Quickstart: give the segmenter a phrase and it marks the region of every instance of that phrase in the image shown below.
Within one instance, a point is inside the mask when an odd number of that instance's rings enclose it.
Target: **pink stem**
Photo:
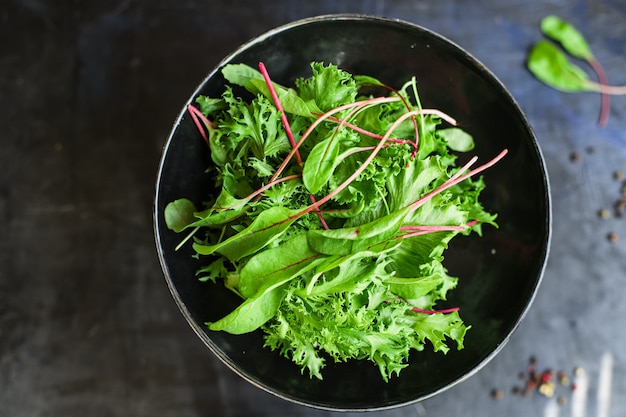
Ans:
[[[328,194],[315,203],[291,217],[295,218],[299,217],[316,209],[323,204],[327,202],[349,185],[363,172],[376,156],[378,152],[382,149],[385,143],[389,137],[398,126],[401,123],[408,118],[420,113],[417,111],[413,111],[404,114],[401,116],[392,124],[383,137],[368,157],[355,171],[352,175]]]
[[[431,231],[435,232],[440,231],[461,231],[467,228],[463,226],[451,225],[438,225],[434,226],[430,225],[418,225],[412,226],[401,226],[400,229],[402,231]]]
[[[225,207],[216,207],[215,210],[230,210],[242,204],[244,204],[249,200],[261,194],[268,189],[282,182],[294,179],[301,177],[300,173],[292,175],[277,179],[273,181],[258,189],[243,199],[238,203]]]
[[[468,168],[478,159],[474,157],[454,175],[443,184],[410,205],[411,209],[416,209],[434,196],[451,187],[463,181],[468,178],[477,174],[496,164],[500,160],[509,152],[506,148],[490,161],[464,175],[459,175]]]
[[[353,124],[346,122],[342,123],[347,127],[357,132],[370,137],[377,139],[381,139],[383,136],[369,131]],[[415,142],[404,139],[399,139],[389,138],[387,141],[400,144],[411,144],[413,147]],[[339,123],[343,120],[333,117],[328,117],[328,121],[329,120],[333,122]]]
[[[608,120],[610,109],[610,95],[606,92],[601,92],[601,109],[598,123],[601,127],[605,126]],[[598,77],[599,83],[603,85],[608,85],[608,78],[606,73],[603,67],[597,59],[592,58],[588,60],[593,69],[596,73]]]
[[[292,148],[296,148],[296,143],[288,121],[285,113],[276,91],[271,80],[268,72],[263,62],[259,62],[259,67],[260,71],[264,78],[276,107],[280,114],[281,120],[282,121]],[[298,163],[301,167],[302,162],[301,157],[297,150],[295,155]]]
[[[292,149],[296,149],[296,154],[295,152],[296,159],[301,171],[303,170],[301,156],[297,150],[296,143],[287,118],[277,93],[270,78],[269,74],[263,62],[259,62],[259,68],[269,89],[271,95],[276,107],[280,114],[281,119],[292,147]],[[329,228],[322,214],[319,210],[316,210],[319,219],[324,229],[328,230]],[[309,194],[311,202],[315,205],[316,200],[313,194]]]
[[[200,118],[201,117],[205,119],[205,123],[210,123],[204,116],[200,111],[190,104],[187,108],[190,114],[193,121],[201,135],[206,144],[209,145],[209,140],[204,128],[201,123]]]
[[[459,307],[449,308],[450,309],[434,310],[426,310],[420,309],[414,306],[411,310],[415,312],[432,315],[433,314],[439,313],[444,314],[452,313],[453,312],[458,311],[461,309]]]
[[[358,106],[362,103],[372,104],[383,103],[398,101],[399,99],[395,97],[383,97],[350,103],[340,106],[325,113],[314,121],[304,133],[294,147],[286,157],[273,176],[272,180],[279,176],[286,167],[291,159],[297,151],[297,150],[319,124],[334,114]]]
[[[449,123],[451,125],[455,126],[457,125],[457,121],[453,118],[445,113],[439,110],[435,109],[423,109],[421,114],[435,115]]]

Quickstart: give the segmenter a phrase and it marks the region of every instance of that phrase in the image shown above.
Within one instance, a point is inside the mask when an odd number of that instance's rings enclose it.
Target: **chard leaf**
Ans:
[[[183,198],[171,202],[166,205],[164,212],[164,217],[167,227],[171,230],[178,233],[186,229],[189,225],[193,224],[196,218],[195,217],[196,207],[190,200]]]
[[[573,56],[586,60],[591,60],[595,58],[586,40],[580,31],[579,31],[571,24],[556,16],[547,16],[542,19],[540,26],[543,33],[561,44],[566,51]]]
[[[267,249],[258,253],[248,260],[240,272],[238,289],[242,296],[248,298],[254,296],[261,288],[278,283],[284,283],[310,269],[313,261],[320,258],[320,254],[313,251],[308,247],[306,234],[299,234],[287,240],[278,246],[273,248]]]
[[[587,74],[578,66],[570,62],[566,55],[553,44],[548,41],[539,41],[532,49],[529,55],[527,63],[529,69],[539,80],[556,89],[569,92],[594,91],[589,85],[589,79]]]
[[[423,307],[432,307],[429,305],[425,306],[415,304],[421,298],[436,290],[443,285],[445,279],[445,275],[435,274],[414,278],[400,278],[396,277],[384,281],[389,284],[390,291],[408,302],[412,305],[422,308]]]
[[[254,253],[282,235],[287,229],[297,218],[293,216],[300,210],[292,210],[279,206],[275,206],[261,212],[250,225],[231,237],[219,243],[212,245],[206,245],[194,242],[193,246],[197,253],[201,255],[209,255],[216,252],[223,255],[231,261],[237,261]]]
[[[266,291],[260,292],[257,296],[247,299],[229,314],[215,322],[207,322],[208,328],[215,331],[224,331],[233,334],[242,334],[251,332],[258,329],[275,315],[284,297],[284,290],[283,286],[276,286]]]
[[[365,262],[364,259],[369,258],[374,258],[380,254],[374,252],[362,251],[351,255],[337,256],[330,258],[326,264],[317,268],[316,281],[307,286],[306,290],[298,293],[304,296],[309,297],[324,295],[330,296],[335,293],[348,292],[360,293],[370,284],[372,280],[379,280],[388,274],[385,270],[387,262]],[[327,276],[321,283],[319,279],[323,275]]]
[[[380,218],[365,224],[353,227],[325,230],[320,229],[310,230],[307,233],[308,242],[311,248],[317,252],[330,255],[347,255],[359,250],[365,250],[398,234],[400,226],[409,212],[408,208],[390,213]]]

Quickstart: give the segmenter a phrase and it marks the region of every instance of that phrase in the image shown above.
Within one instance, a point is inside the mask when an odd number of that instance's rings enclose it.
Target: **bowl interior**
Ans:
[[[437,108],[451,115],[476,139],[476,149],[470,153],[485,162],[505,148],[510,151],[504,160],[484,173],[487,186],[480,199],[487,209],[498,214],[499,229],[485,227],[483,237],[457,237],[445,254],[445,264],[451,273],[461,279],[449,298],[450,304],[459,305],[465,322],[471,325],[462,351],[452,350],[446,355],[423,351],[410,357],[410,366],[386,383],[382,381],[376,367],[368,362],[328,363],[322,382],[301,374],[299,368],[263,346],[260,332],[240,336],[208,331],[203,323],[221,318],[240,301],[220,284],[199,283],[193,275],[202,262],[192,258],[189,245],[178,251],[173,250],[182,238],[165,227],[163,213],[165,205],[174,199],[187,197],[199,204],[213,191],[213,180],[204,172],[211,162],[209,153],[188,115],[182,112],[165,147],[159,172],[155,205],[155,236],[165,276],[174,298],[190,325],[212,351],[231,368],[252,383],[283,398],[318,408],[337,410],[385,409],[425,399],[469,377],[491,359],[502,347],[527,311],[540,282],[549,247],[550,215],[548,182],[542,158],[531,129],[517,105],[498,80],[476,60],[448,40],[425,29],[405,22],[371,17],[341,15],[304,20],[273,30],[243,46],[221,62],[192,95],[190,101],[198,94],[219,97],[225,83],[218,69],[228,63],[245,63],[255,67],[262,60],[276,82],[291,86],[297,77],[310,75],[310,61],[324,61],[356,74],[371,75],[390,85],[398,87],[415,75],[424,107]]]

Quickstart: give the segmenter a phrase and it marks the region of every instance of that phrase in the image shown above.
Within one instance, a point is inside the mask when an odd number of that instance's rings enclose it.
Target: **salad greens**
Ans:
[[[496,226],[495,215],[486,211],[478,200],[485,181],[476,175],[498,162],[507,150],[475,169],[476,157],[458,167],[457,153],[473,150],[473,137],[456,126],[454,119],[438,110],[422,108],[414,78],[397,90],[369,76],[353,75],[331,64],[312,62],[312,76],[296,79],[294,89],[272,82],[262,62],[258,70],[243,64],[226,65],[221,72],[228,82],[221,97],[200,96],[187,110],[209,147],[220,192],[213,200],[199,208],[185,197],[167,204],[164,217],[170,230],[186,234],[180,245],[188,242],[206,264],[197,271],[200,281],[221,281],[243,299],[230,314],[207,323],[210,330],[240,334],[263,329],[266,346],[279,352],[320,380],[325,362],[366,359],[376,363],[385,381],[405,367],[411,350],[422,351],[429,343],[435,351],[447,352],[452,344],[461,350],[468,326],[461,319],[458,307],[435,308],[457,284],[458,278],[450,276],[442,263],[449,241],[457,235],[482,234],[482,224]]]
[[[556,89],[566,92],[599,92],[602,97],[599,125],[604,126],[608,120],[610,101],[610,95],[626,94],[626,87],[608,86],[608,78],[603,67],[593,53],[582,33],[571,24],[556,16],[547,16],[542,19],[540,26],[542,33],[547,37],[557,42],[563,49],[559,48],[556,44],[548,40],[541,40],[534,45],[529,54],[527,64],[528,68],[539,80]],[[584,70],[570,60],[567,54],[587,62],[596,74],[598,78],[598,82],[591,81]]]

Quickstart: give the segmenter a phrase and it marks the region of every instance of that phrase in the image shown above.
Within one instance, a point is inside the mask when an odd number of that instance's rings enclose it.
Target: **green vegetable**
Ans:
[[[547,40],[541,40],[534,45],[529,54],[527,62],[528,68],[539,80],[556,89],[567,92],[597,92],[601,94],[602,98],[599,120],[599,125],[604,126],[608,119],[611,94],[626,94],[626,87],[614,87],[608,85],[608,78],[604,69],[593,53],[588,43],[582,34],[571,24],[556,16],[548,16],[542,19],[540,26],[544,35],[560,44],[564,50],[559,49],[555,44]],[[599,82],[591,81],[584,70],[570,60],[567,54],[579,59],[586,61],[597,75]]]
[[[312,377],[321,378],[326,361],[369,360],[375,363],[385,381],[405,367],[410,353],[430,347],[445,354],[453,344],[461,350],[468,327],[461,318],[458,307],[435,308],[457,284],[458,279],[449,275],[443,264],[445,250],[453,236],[481,232],[483,223],[496,226],[495,216],[484,209],[477,198],[485,186],[482,178],[472,178],[501,159],[506,150],[484,165],[471,169],[477,158],[457,167],[457,153],[474,149],[473,137],[454,125],[454,120],[440,111],[421,107],[414,78],[397,91],[368,76],[354,76],[334,66],[313,62],[311,77],[296,80],[294,89],[273,83],[262,63],[259,71],[244,65],[227,65],[222,72],[229,84],[220,97],[199,97],[189,112],[209,146],[214,164],[211,170],[221,188],[219,195],[201,210],[184,197],[167,205],[164,217],[170,230],[187,234],[180,245],[191,239],[196,255],[207,262],[197,273],[202,282],[223,279],[224,285],[242,298],[241,304],[225,316],[206,323],[210,330],[241,334],[262,329],[266,346],[290,358]],[[360,93],[362,86],[381,88],[383,95],[367,98]],[[247,99],[235,96],[233,86],[244,87],[252,96]]]

